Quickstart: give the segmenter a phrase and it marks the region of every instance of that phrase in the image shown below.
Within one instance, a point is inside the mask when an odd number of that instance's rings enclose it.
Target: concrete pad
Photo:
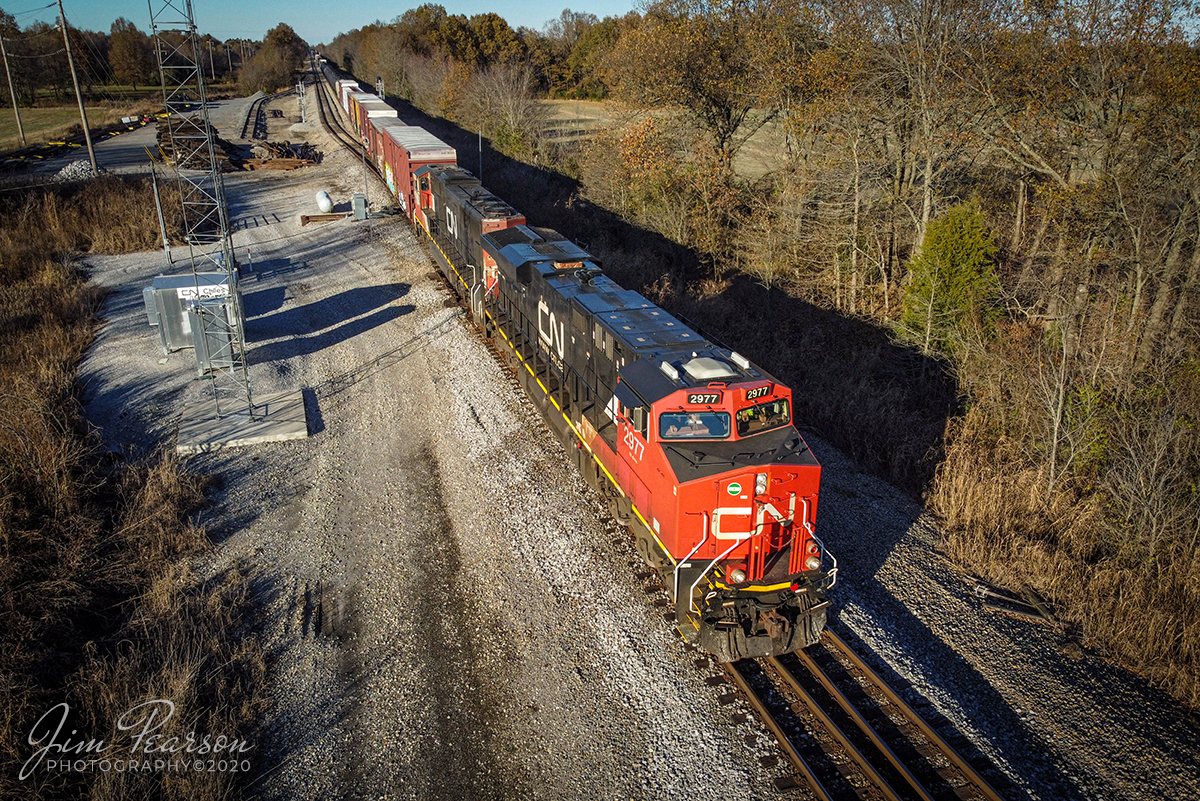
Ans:
[[[301,391],[286,391],[254,397],[254,416],[252,420],[247,410],[230,413],[218,419],[214,417],[214,405],[211,398],[191,403],[184,408],[180,421],[176,453],[187,455],[209,452],[225,448],[307,438],[308,432],[304,401]]]

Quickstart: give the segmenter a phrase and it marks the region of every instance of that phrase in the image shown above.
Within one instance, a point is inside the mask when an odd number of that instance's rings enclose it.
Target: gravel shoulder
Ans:
[[[245,559],[253,568],[261,632],[272,659],[270,710],[263,721],[253,793],[266,798],[782,798],[771,780],[785,772],[768,737],[755,722],[734,723],[742,704],[720,706],[714,689],[652,603],[658,588],[640,583],[629,537],[606,518],[517,387],[447,297],[410,230],[400,220],[342,221],[300,228],[297,215],[313,212],[318,189],[345,203],[361,184],[360,163],[314,130],[297,136],[295,98],[274,101],[285,114],[271,138],[305,138],[326,150],[324,164],[296,171],[226,175],[238,256],[254,268],[243,280],[252,386],[256,393],[302,389],[311,438],[192,458],[193,467],[221,479],[204,521],[219,544],[206,569]],[[1180,798],[1197,796],[1195,720],[1137,679],[1088,654],[1072,659],[1047,628],[994,615],[981,607],[937,550],[937,527],[910,498],[856,469],[829,445],[808,437],[825,468],[819,528],[840,562],[835,621],[887,665],[924,709],[958,727],[1013,778],[1015,798]],[[164,357],[141,309],[141,289],[166,266],[162,252],[87,260],[95,280],[112,288],[99,337],[82,369],[88,415],[111,447],[132,456],[171,442],[181,406],[205,393],[189,350]],[[213,110],[218,129],[240,132],[249,103],[235,100]]]

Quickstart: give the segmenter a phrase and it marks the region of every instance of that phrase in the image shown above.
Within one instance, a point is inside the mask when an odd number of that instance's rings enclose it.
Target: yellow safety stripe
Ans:
[[[492,317],[492,313],[484,309],[484,314],[487,319],[491,320],[500,336],[504,337],[504,342],[508,343],[509,347],[533,380],[537,383],[548,400],[552,403],[568,426],[592,459],[607,479],[623,498],[628,498],[628,495],[604,465],[580,432],[580,429],[576,428],[575,424],[558,403],[551,395],[550,390],[546,389],[546,385],[542,383],[538,376],[515,345],[497,322],[496,318]],[[792,582],[785,582],[781,584],[759,585],[751,585],[744,588],[732,588],[705,576],[709,589],[736,590],[743,592],[772,592],[792,587]],[[445,262],[455,274],[464,289],[470,289],[469,285],[458,270],[454,263],[430,233],[420,221],[416,221],[416,227],[420,228],[438,250]],[[658,534],[642,515],[641,511],[630,501],[630,506],[638,518],[650,533],[654,540],[673,565],[679,565],[678,561],[661,541]],[[700,624],[689,615],[689,620],[693,626],[700,629]]]
[[[752,585],[745,587],[729,587],[718,580],[714,585],[721,589],[733,589],[738,591],[763,592],[775,591],[791,587],[792,581],[771,585]]]
[[[495,324],[496,331],[502,336],[518,359],[561,415],[569,427],[606,477],[623,498],[628,494],[621,488],[566,414],[547,388],[540,380],[492,315],[485,308],[484,315]],[[631,508],[637,517],[652,535],[659,546],[674,565],[678,563],[662,542],[636,506],[631,501]],[[417,220],[417,225],[426,235],[454,272],[464,287],[469,290],[469,286],[436,241],[424,226]]]
[[[442,256],[458,278],[460,282],[464,287],[469,289],[469,286],[458,271],[456,267],[454,267],[453,262],[444,252],[436,241],[424,226],[414,216],[417,226],[423,230]]]

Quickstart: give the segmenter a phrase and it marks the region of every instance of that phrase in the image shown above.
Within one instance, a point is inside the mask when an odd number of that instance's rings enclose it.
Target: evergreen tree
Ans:
[[[951,354],[965,333],[984,333],[997,314],[990,304],[1000,287],[993,270],[993,261],[998,248],[977,201],[952,206],[941,219],[930,223],[922,251],[910,262],[912,280],[905,293],[901,329],[906,338],[919,343],[926,356],[936,350]]]

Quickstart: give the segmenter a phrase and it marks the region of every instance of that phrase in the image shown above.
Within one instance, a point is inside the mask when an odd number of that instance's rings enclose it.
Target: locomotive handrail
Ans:
[[[742,544],[743,540],[736,540],[732,546],[723,553],[714,559],[704,570],[689,589],[689,610],[694,609],[698,616],[702,613],[700,609],[693,601],[694,593],[696,588],[699,584],[715,566],[721,560]]]
[[[480,255],[480,244],[447,235],[446,223],[424,216],[430,213],[427,207],[410,203],[405,211],[453,293],[468,307],[470,319],[479,327],[519,376],[521,385],[568,448],[572,445],[587,452],[575,458],[590,480],[606,490],[610,487],[620,499],[616,513],[627,524],[645,532],[665,557],[671,564],[676,622],[695,624],[705,637],[715,624],[714,620],[702,621],[697,618],[707,606],[721,607],[706,590],[698,589],[702,583],[721,594],[723,600],[794,586],[794,576],[789,576],[789,582],[778,586],[760,587],[742,582],[730,587],[725,587],[727,565],[721,565],[737,549],[758,538],[766,528],[778,522],[787,527],[795,518],[795,503],[786,513],[776,509],[782,503],[759,505],[756,518],[754,508],[732,510],[708,508],[709,504],[698,504],[699,508],[676,508],[674,514],[702,515],[702,537],[680,560],[666,548],[658,533],[659,519],[643,512],[613,474],[622,463],[612,417],[602,413],[604,395],[611,395],[612,372],[625,366],[625,353],[610,349],[596,353],[596,365],[583,360],[568,360],[560,343],[555,355],[546,353],[546,338],[539,325],[547,301],[512,276],[512,265],[504,263],[491,280],[500,284],[498,291],[505,309],[484,288],[488,278],[477,274],[487,251]],[[765,450],[752,442],[749,449],[741,444],[673,443],[664,448],[664,455],[679,472],[672,476],[660,470],[664,480],[677,486],[694,471],[701,474],[728,473],[745,464],[772,466],[775,461],[806,463],[781,449],[781,439],[771,438],[772,447]],[[574,250],[587,251],[583,246],[565,246],[561,251],[567,258],[554,263],[567,276],[574,276],[555,297],[554,303],[571,302],[575,292],[584,292],[576,282],[589,282],[603,272],[598,261],[578,258]],[[350,84],[337,81],[340,71],[325,67],[325,84],[318,93],[322,120],[339,139],[343,139],[345,115],[332,111],[341,87],[350,88]],[[676,315],[677,319],[696,332],[684,338],[702,337],[714,356],[731,361],[753,378],[770,378],[768,374],[756,372],[747,359],[685,317]],[[824,626],[825,615],[809,609],[806,613],[809,626],[802,629],[804,643],[791,636],[780,638],[774,630],[768,632],[775,650],[809,643],[813,631]],[[488,214],[493,196],[476,183],[477,189],[467,190],[477,203],[471,213]],[[733,657],[744,656],[749,645],[731,640],[717,651]],[[536,241],[541,235],[538,230],[516,224],[515,238]],[[799,605],[786,592],[768,599],[764,601],[779,608],[786,604]],[[451,186],[440,179],[428,182],[440,208],[441,189]],[[798,579],[820,594],[825,579],[814,584],[811,576]],[[706,562],[698,553],[714,543],[714,558]],[[740,625],[750,612],[740,608],[732,611]],[[344,137],[344,144],[358,154],[362,146],[351,146],[351,134]],[[505,204],[510,227],[515,224],[515,212]],[[716,546],[723,535],[731,537],[726,549]],[[712,372],[705,374],[725,378],[734,373]],[[688,605],[679,604],[680,594],[688,594]],[[815,494],[808,507],[808,513],[815,513]],[[394,170],[386,155],[375,154]],[[758,572],[762,566],[759,558],[752,568]],[[373,159],[369,166],[378,173],[377,161]],[[631,408],[652,406],[647,403],[631,404]],[[688,581],[684,574],[685,567],[694,580]],[[657,555],[647,553],[651,562],[659,559]],[[532,313],[535,300],[538,304],[538,315]],[[757,389],[752,397],[760,397],[763,393]],[[577,426],[573,418],[577,413],[580,418]],[[646,305],[640,300],[632,308]],[[755,604],[764,600],[755,595]],[[722,528],[741,530],[722,532]],[[662,490],[655,485],[654,494]],[[651,494],[649,504],[657,495]],[[762,649],[757,640],[755,648]]]
[[[684,564],[688,562],[691,558],[702,546],[707,540],[709,535],[708,516],[708,512],[702,512],[703,530],[704,535],[701,540],[683,559],[676,563],[673,573],[674,577],[673,588],[673,596],[677,609],[679,601],[678,591],[679,585],[679,572]],[[689,609],[690,607],[690,597],[689,599]]]
[[[827,554],[833,563],[833,566],[829,572],[830,583],[827,589],[831,589],[836,585],[838,569],[838,562],[836,558],[825,545],[821,539],[817,537],[809,521],[810,499],[804,496],[801,500],[804,502],[803,524],[811,539],[815,541],[821,549],[822,554]]]

